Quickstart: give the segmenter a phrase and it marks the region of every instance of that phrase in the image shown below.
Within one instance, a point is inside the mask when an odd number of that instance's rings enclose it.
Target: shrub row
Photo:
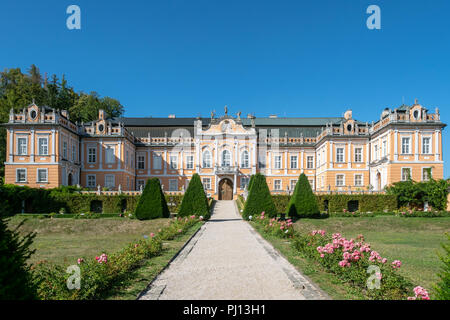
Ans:
[[[162,242],[165,240],[170,240],[185,233],[194,225],[200,221],[194,216],[187,218],[183,218],[173,219],[168,226],[161,229],[156,235],[152,234],[143,239],[129,244],[122,250],[111,255],[104,253],[94,259],[79,258],[77,262],[73,262],[80,268],[80,278],[79,289],[68,289],[67,283],[77,284],[72,280],[74,273],[67,273],[65,268],[61,265],[47,262],[42,262],[37,264],[32,267],[33,282],[37,288],[38,298],[45,300],[79,300],[102,299],[109,290],[132,275],[131,271],[139,267],[144,261],[157,255],[162,251]]]
[[[363,194],[365,195],[357,194],[327,194],[325,195],[316,195],[317,202],[319,206],[319,210],[323,212],[325,211],[332,212],[340,212],[349,211],[349,203],[352,201],[358,201],[358,211],[365,212],[391,212],[397,209],[397,197],[393,195],[379,194]],[[272,195],[273,200],[278,213],[286,212],[291,197],[287,195]]]

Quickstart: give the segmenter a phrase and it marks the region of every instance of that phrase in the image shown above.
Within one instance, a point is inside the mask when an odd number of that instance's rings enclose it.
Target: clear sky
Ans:
[[[0,69],[18,67],[24,70],[34,63],[44,72],[66,76],[75,90],[92,91],[119,99],[126,108],[125,116],[166,116],[172,112],[178,116],[207,116],[214,108],[220,116],[226,104],[231,112],[253,113],[258,117],[272,115],[296,117],[339,116],[347,109],[352,109],[354,118],[363,121],[377,120],[384,108],[413,103],[415,99],[434,112],[435,106],[440,108],[443,121],[450,124],[450,0],[391,0],[387,1],[331,0],[290,1],[280,0],[228,0],[92,1],[70,0],[41,1],[3,0],[0,5]],[[70,30],[66,28],[67,6],[75,4],[81,8],[81,30]],[[366,9],[373,3],[381,8],[381,30],[368,30]],[[450,129],[446,127],[444,137],[444,157],[449,162]],[[450,171],[447,163],[444,177],[450,177]]]

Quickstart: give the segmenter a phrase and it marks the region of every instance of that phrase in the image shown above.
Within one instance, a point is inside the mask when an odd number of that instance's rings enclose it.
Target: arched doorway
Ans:
[[[227,178],[223,179],[219,182],[219,200],[233,200],[233,184],[231,180]]]
[[[379,172],[378,171],[376,176],[377,182],[377,191],[381,191],[381,173]]]
[[[73,183],[72,173],[69,173],[68,178],[68,184],[70,187]]]

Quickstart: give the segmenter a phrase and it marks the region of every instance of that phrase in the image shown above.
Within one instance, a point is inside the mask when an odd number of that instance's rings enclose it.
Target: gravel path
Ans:
[[[301,274],[285,259],[247,223],[238,214],[235,201],[218,201],[215,206],[213,214],[211,218],[188,243],[171,264],[153,281],[149,287],[139,298],[143,300],[172,299],[176,300],[191,299],[243,300],[248,299],[264,300],[279,299],[291,300],[296,299],[330,299],[326,295]]]

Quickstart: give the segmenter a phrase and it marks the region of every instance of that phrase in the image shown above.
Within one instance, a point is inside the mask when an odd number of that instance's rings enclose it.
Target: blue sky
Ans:
[[[25,70],[34,62],[44,73],[65,75],[76,90],[93,91],[119,99],[126,108],[126,116],[166,116],[171,113],[181,116],[208,116],[212,108],[221,114],[226,104],[231,112],[253,113],[257,116],[339,116],[347,109],[352,109],[354,117],[363,121],[377,120],[383,108],[413,103],[415,98],[428,109],[440,108],[443,121],[450,124],[450,25],[448,21],[450,0],[414,1],[389,0],[385,1],[332,0],[328,1],[240,0],[217,1],[213,0],[109,1],[22,1],[3,1],[0,5],[0,68],[20,67]],[[81,9],[81,30],[67,30],[66,25],[66,7],[76,3]],[[366,9],[371,3],[381,7],[381,30],[369,30],[366,26]],[[448,127],[444,132],[444,157],[450,152]],[[450,167],[446,164],[445,176],[450,177]]]

